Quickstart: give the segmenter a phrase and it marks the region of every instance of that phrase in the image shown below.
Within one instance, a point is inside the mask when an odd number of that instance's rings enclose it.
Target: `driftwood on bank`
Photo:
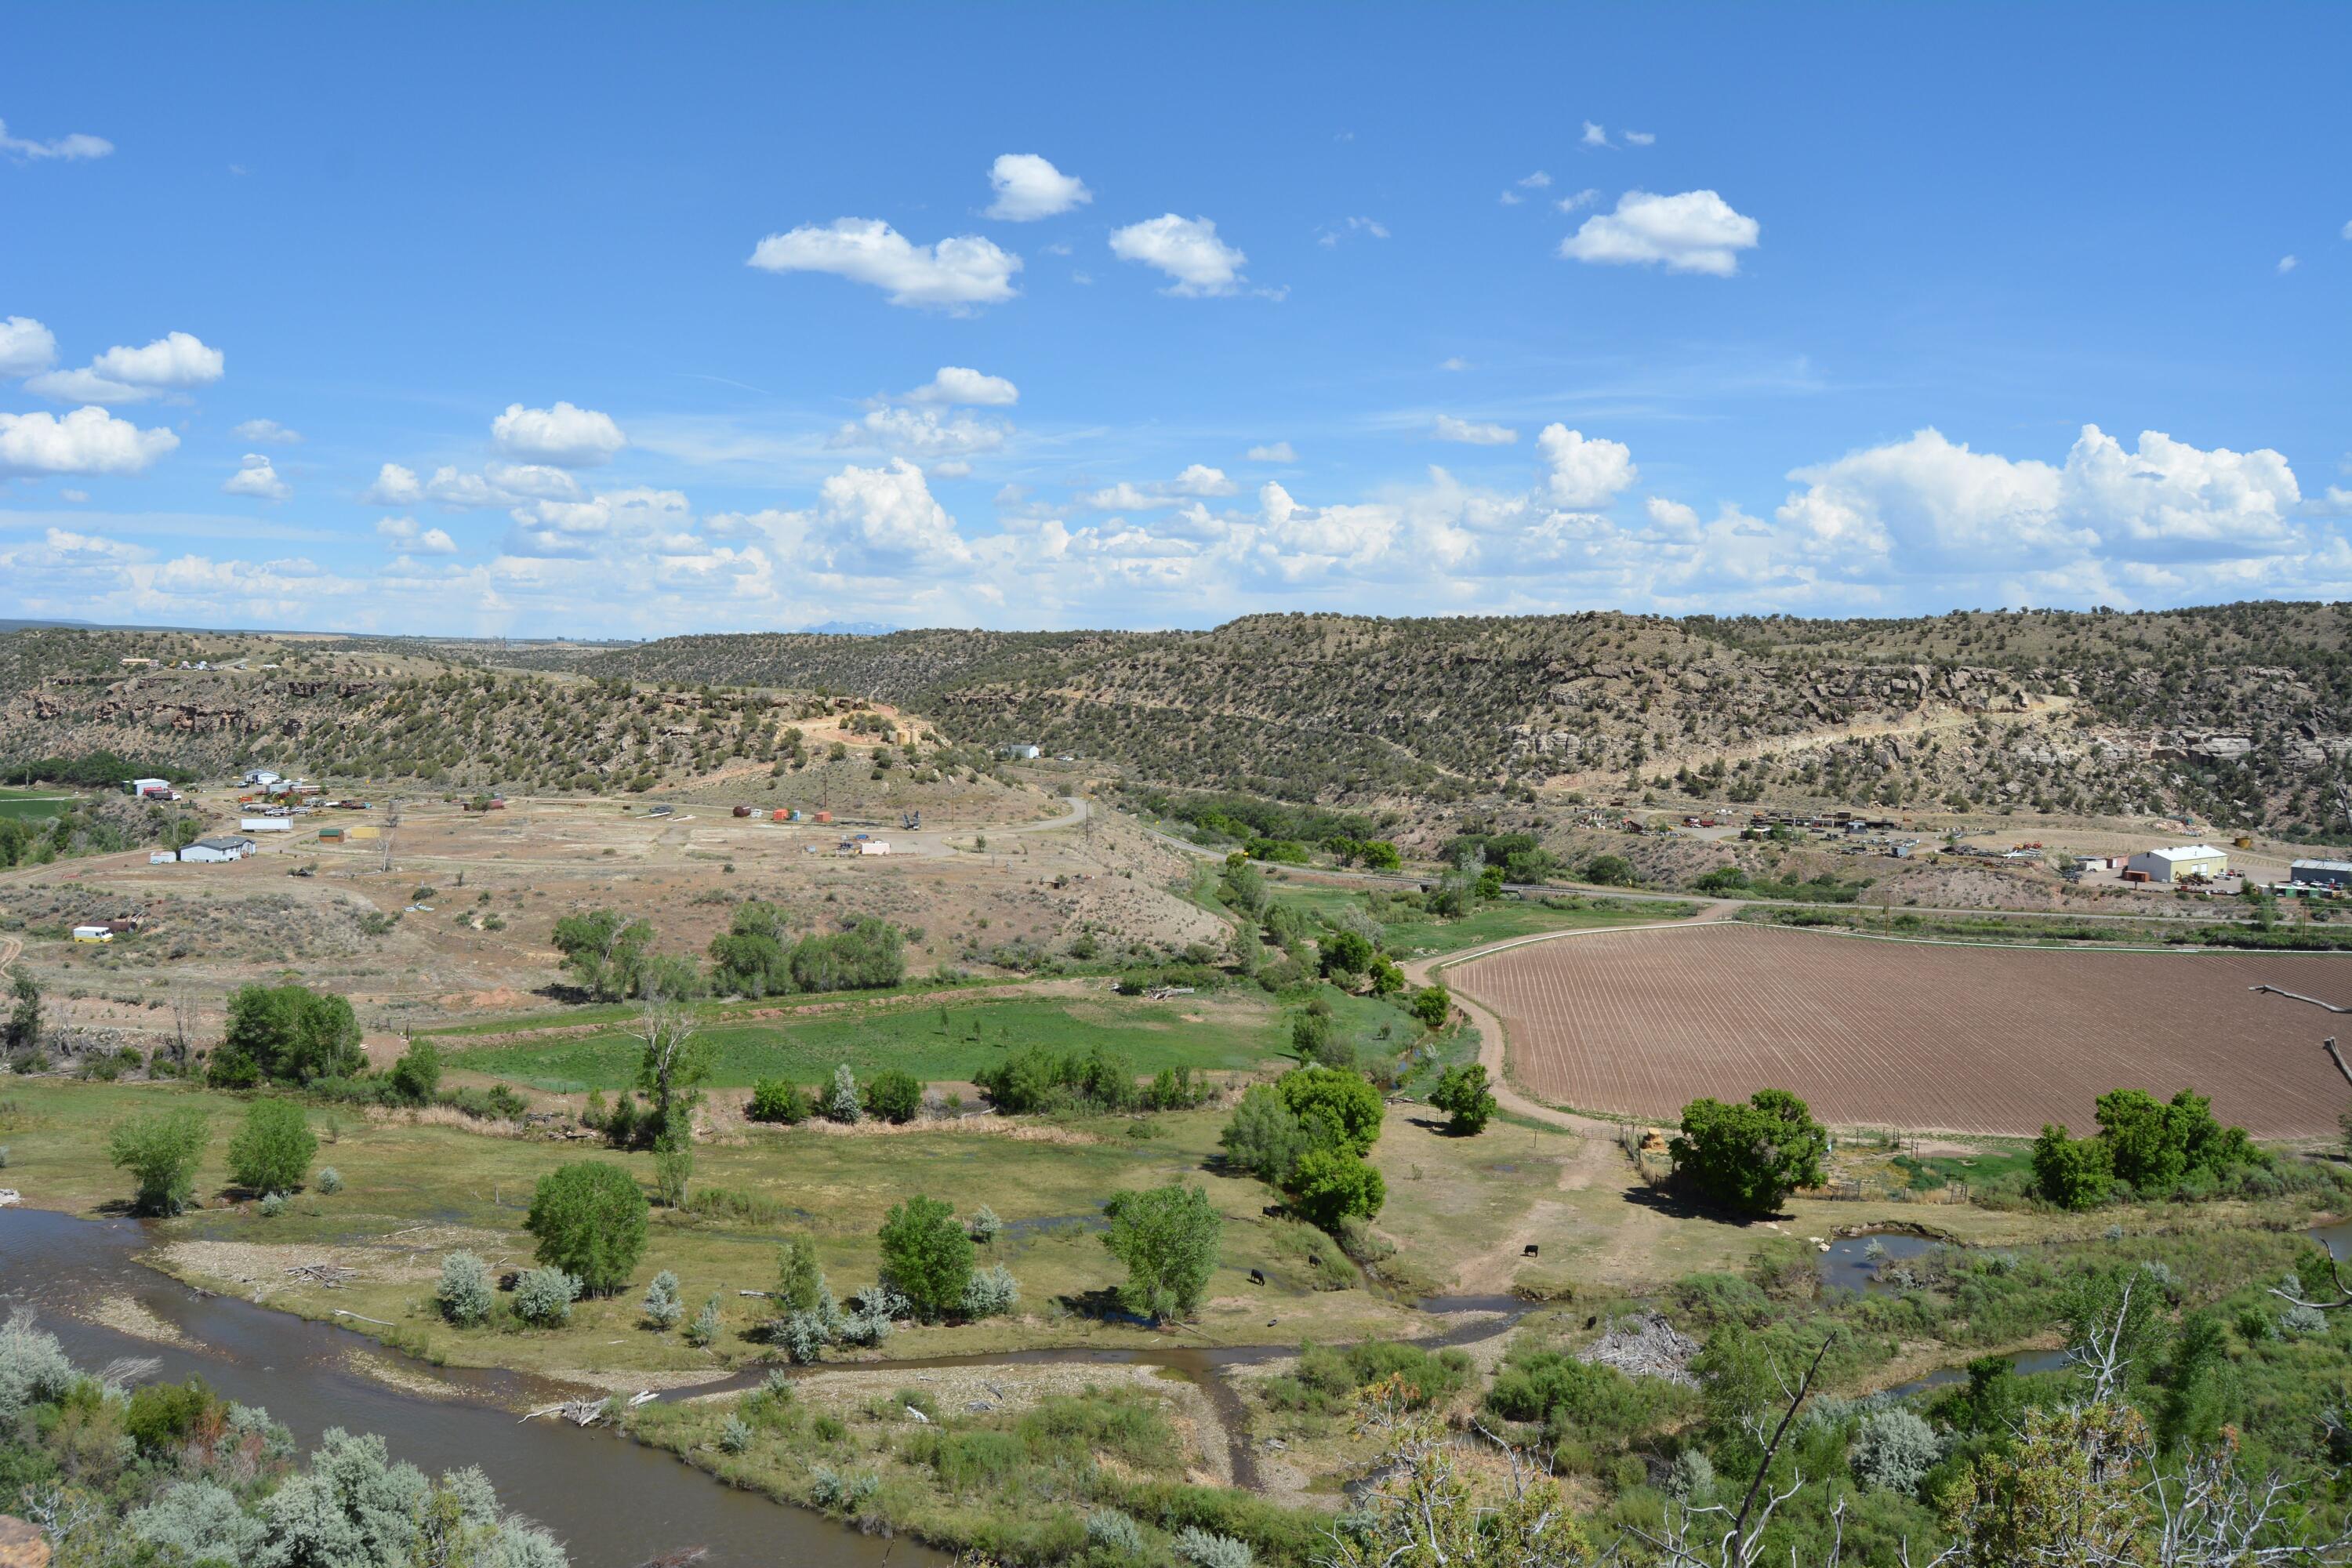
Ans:
[[[323,1261],[289,1266],[285,1271],[288,1276],[310,1281],[328,1289],[338,1289],[357,1277],[357,1269]]]
[[[553,1415],[582,1427],[593,1426],[604,1417],[607,1402],[603,1399],[583,1399],[559,1402],[533,1409],[526,1413],[518,1424],[545,1415]]]

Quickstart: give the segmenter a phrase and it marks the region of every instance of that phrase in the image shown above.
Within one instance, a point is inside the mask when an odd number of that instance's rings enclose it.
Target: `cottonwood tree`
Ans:
[[[191,1107],[145,1115],[116,1126],[109,1140],[110,1163],[131,1173],[136,1184],[133,1205],[140,1214],[167,1216],[184,1212],[194,1199],[194,1176],[207,1138],[207,1121],[203,1112]]]
[[[712,1068],[715,1047],[699,1030],[698,1022],[689,1009],[673,1001],[649,1002],[641,1011],[636,1036],[643,1045],[635,1086],[649,1097],[656,1149],[674,1150],[685,1147],[690,1135],[690,1115],[700,1098],[699,1088]]]
[[[593,998],[602,1001],[618,1001],[634,994],[654,930],[648,921],[628,918],[610,908],[560,918],[552,931],[552,943],[564,954],[564,965]]]
[[[951,1205],[918,1194],[891,1207],[878,1232],[884,1282],[905,1298],[921,1316],[933,1320],[961,1309],[973,1267],[973,1243],[962,1226],[955,1221]]]
[[[1217,1265],[1223,1219],[1202,1188],[1174,1181],[1160,1188],[1114,1193],[1105,1209],[1110,1226],[1102,1239],[1107,1248],[1129,1268],[1128,1279],[1119,1289],[1121,1302],[1129,1310],[1160,1321],[1190,1315],[1197,1310]]]
[[[524,1226],[537,1240],[537,1261],[575,1277],[590,1293],[607,1296],[626,1284],[646,1242],[648,1203],[636,1183],[621,1166],[602,1161],[583,1161],[562,1165],[538,1182]]]

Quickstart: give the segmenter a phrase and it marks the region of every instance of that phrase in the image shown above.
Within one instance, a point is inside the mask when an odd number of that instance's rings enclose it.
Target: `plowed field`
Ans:
[[[2247,989],[2262,982],[2352,1005],[2352,956],[2213,952],[2135,953],[1934,946],[1724,923],[1578,936],[1511,949],[1449,972],[1450,982],[1504,1019],[1515,1076],[1543,1098],[1580,1109],[1668,1119],[1693,1097],[1741,1098],[1764,1086],[1793,1089],[1829,1124],[2029,1136],[2052,1120],[2090,1131],[2095,1096],[2116,1087],[2139,1087],[2165,1099],[2184,1086],[2211,1096],[2215,1115],[2263,1137],[2333,1136],[2352,1096],[2318,1046],[2330,1032],[2352,1037],[2352,1020]]]

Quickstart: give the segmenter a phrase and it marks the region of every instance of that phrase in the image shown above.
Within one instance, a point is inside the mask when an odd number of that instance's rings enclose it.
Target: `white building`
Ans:
[[[857,847],[857,853],[862,856],[887,855],[891,854],[891,846],[886,841],[869,840],[861,841]]]
[[[283,816],[240,817],[240,829],[245,832],[290,832],[295,825],[290,817]]]
[[[2219,848],[2202,844],[2150,849],[2130,857],[2126,870],[2144,873],[2150,882],[2171,883],[2195,877],[2219,878],[2227,872],[2227,854]]]
[[[1037,760],[1041,755],[1041,748],[1034,744],[1015,744],[1003,747],[1003,755],[1014,760]]]
[[[186,847],[177,858],[184,861],[209,863],[240,860],[255,852],[257,847],[254,839],[241,836],[216,836],[200,839]],[[167,852],[159,856],[151,856],[151,860],[173,858]]]
[[[161,778],[136,778],[126,782],[127,793],[137,798],[158,796],[168,798],[173,795],[173,789],[168,781]]]

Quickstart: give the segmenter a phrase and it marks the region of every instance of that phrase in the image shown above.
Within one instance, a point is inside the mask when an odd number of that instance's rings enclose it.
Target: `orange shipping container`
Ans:
[[[824,824],[829,824],[832,820],[831,814],[827,811],[818,811],[814,816],[815,823]]]

